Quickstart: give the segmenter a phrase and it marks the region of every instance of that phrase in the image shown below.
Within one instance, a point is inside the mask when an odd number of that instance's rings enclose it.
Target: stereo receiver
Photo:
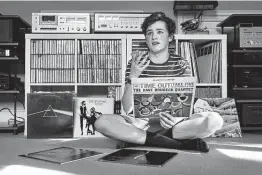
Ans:
[[[90,14],[88,13],[32,13],[32,33],[90,33],[91,24],[90,19]]]
[[[147,13],[96,13],[94,14],[95,16],[94,31],[97,32],[142,32],[141,26],[145,18],[151,14]]]
[[[234,45],[238,48],[257,48],[262,47],[262,27],[258,26],[259,27],[252,27],[254,26],[249,27],[245,27],[239,26],[241,27],[237,27],[236,30],[235,34],[234,35],[234,31],[229,32],[228,35],[228,40],[232,42],[233,40]],[[235,37],[233,36],[236,35]]]

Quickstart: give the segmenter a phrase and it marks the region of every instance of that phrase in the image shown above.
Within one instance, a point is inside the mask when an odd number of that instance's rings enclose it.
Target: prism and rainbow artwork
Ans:
[[[74,120],[73,111],[73,98],[75,95],[74,93],[56,92],[45,92],[41,93],[27,93],[27,120],[26,124],[27,132],[27,138],[73,138],[73,118]]]

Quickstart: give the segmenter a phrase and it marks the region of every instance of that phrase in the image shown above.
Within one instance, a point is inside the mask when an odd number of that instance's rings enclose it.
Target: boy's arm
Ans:
[[[126,113],[127,114],[131,113],[133,109],[132,102],[132,88],[131,84],[127,83],[126,82],[125,87],[124,93],[122,99],[123,108]]]
[[[149,124],[149,118],[136,118],[132,116],[125,115],[121,115],[121,114],[119,115],[125,119],[127,123],[131,124],[138,128],[146,130],[147,129],[150,127]]]
[[[148,54],[146,55],[144,54],[148,52],[140,51],[136,51],[131,54],[132,55],[132,59],[129,62],[127,66],[126,73],[126,80],[124,93],[122,98],[122,102],[125,113],[128,114],[131,112],[132,112],[132,86],[130,82],[128,82],[128,78],[129,80],[132,78],[138,78],[141,74],[146,68],[149,64],[150,62]]]

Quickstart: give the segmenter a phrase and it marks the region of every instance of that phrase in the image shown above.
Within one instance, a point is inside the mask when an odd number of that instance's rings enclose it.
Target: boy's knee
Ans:
[[[205,119],[207,127],[206,125],[206,128],[207,130],[213,132],[217,131],[217,130],[221,129],[224,123],[223,119],[218,113],[214,112],[209,112]]]

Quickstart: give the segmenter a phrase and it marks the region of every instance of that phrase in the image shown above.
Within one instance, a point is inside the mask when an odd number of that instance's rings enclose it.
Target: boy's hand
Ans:
[[[141,74],[147,67],[150,63],[149,55],[145,53],[147,52],[145,51],[136,51],[131,54],[132,56],[131,70],[130,73],[129,78],[138,78]],[[143,60],[142,58],[143,56]]]
[[[161,112],[159,113],[160,119],[160,124],[163,128],[168,129],[172,128],[176,123],[175,117],[171,116],[171,115],[165,112]]]

